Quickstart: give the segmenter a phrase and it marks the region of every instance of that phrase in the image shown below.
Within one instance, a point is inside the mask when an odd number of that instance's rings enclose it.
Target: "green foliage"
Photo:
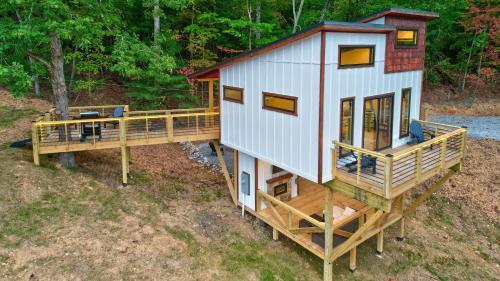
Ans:
[[[17,97],[23,96],[31,87],[31,76],[27,73],[22,65],[16,62],[13,62],[9,65],[4,65],[0,64],[0,84],[5,85],[10,92]]]

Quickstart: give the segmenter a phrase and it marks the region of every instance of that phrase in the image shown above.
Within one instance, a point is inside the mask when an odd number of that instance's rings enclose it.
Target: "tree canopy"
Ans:
[[[440,18],[428,23],[426,62],[426,80],[433,83],[447,82],[463,88],[494,80],[498,73],[499,9],[493,1],[465,0],[436,1],[430,0],[407,1],[399,0],[248,0],[244,1],[188,0],[109,0],[105,1],[85,0],[5,0],[0,5],[0,83],[18,97],[32,91],[38,93],[40,83],[53,86],[54,58],[53,39],[60,39],[63,63],[62,77],[68,93],[80,92],[91,95],[95,88],[105,83],[107,78],[114,77],[120,81],[130,97],[139,104],[146,107],[164,106],[170,98],[189,103],[190,99],[185,74],[248,50],[261,46],[324,20],[351,21],[358,17],[389,7],[403,7],[434,11],[440,14]]]

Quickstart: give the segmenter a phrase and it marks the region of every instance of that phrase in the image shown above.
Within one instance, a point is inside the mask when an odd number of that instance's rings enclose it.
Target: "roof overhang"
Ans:
[[[200,80],[207,79],[215,79],[219,78],[219,69],[244,61],[271,51],[278,48],[295,42],[319,32],[335,32],[358,33],[388,33],[396,30],[396,27],[392,25],[376,24],[354,22],[352,23],[327,21],[329,22],[322,22],[303,31],[278,40],[262,47],[257,48],[228,59],[209,67],[188,75],[188,79]]]
[[[430,20],[434,19],[439,18],[439,14],[434,12],[413,9],[399,8],[388,8],[372,14],[355,20],[357,22],[365,23],[389,15],[398,16],[410,18],[416,18],[426,20]]]

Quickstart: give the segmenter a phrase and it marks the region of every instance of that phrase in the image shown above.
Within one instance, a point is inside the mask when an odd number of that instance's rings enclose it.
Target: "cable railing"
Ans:
[[[402,150],[389,154],[385,154],[334,141],[332,173],[333,177],[340,180],[386,198],[394,198],[414,186],[436,175],[461,162],[464,156],[466,132],[465,128],[424,121],[419,121],[427,137],[425,141],[419,144],[412,145]]]

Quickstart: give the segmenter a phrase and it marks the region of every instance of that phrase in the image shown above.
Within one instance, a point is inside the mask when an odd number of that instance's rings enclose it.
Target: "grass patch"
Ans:
[[[390,270],[394,273],[400,273],[406,270],[419,264],[423,259],[422,255],[420,252],[416,251],[413,249],[400,249],[403,255],[399,258],[394,261],[390,266]]]
[[[0,128],[6,128],[11,126],[18,120],[22,118],[34,115],[38,113],[40,113],[39,112],[33,109],[29,108],[18,109],[7,106],[0,106]]]
[[[74,201],[65,196],[52,192],[44,192],[41,197],[40,200],[26,204],[10,210],[0,218],[0,223],[3,227],[0,230],[0,241],[8,246],[16,246],[23,240],[35,237],[41,233],[41,229],[48,223],[54,222],[64,216],[73,217],[80,215],[87,209],[85,205]],[[16,240],[14,241],[8,238],[11,237]]]
[[[458,206],[453,206],[455,205],[450,199],[440,196],[433,195],[429,198],[426,204],[429,210],[429,214],[425,221],[426,225],[432,225],[435,220],[442,222],[449,225],[453,225],[453,222],[450,210],[453,208],[458,208]]]
[[[198,252],[200,245],[192,233],[187,230],[181,228],[177,226],[173,227],[165,226],[166,231],[170,233],[175,239],[182,241],[185,243],[191,256],[195,256]]]

